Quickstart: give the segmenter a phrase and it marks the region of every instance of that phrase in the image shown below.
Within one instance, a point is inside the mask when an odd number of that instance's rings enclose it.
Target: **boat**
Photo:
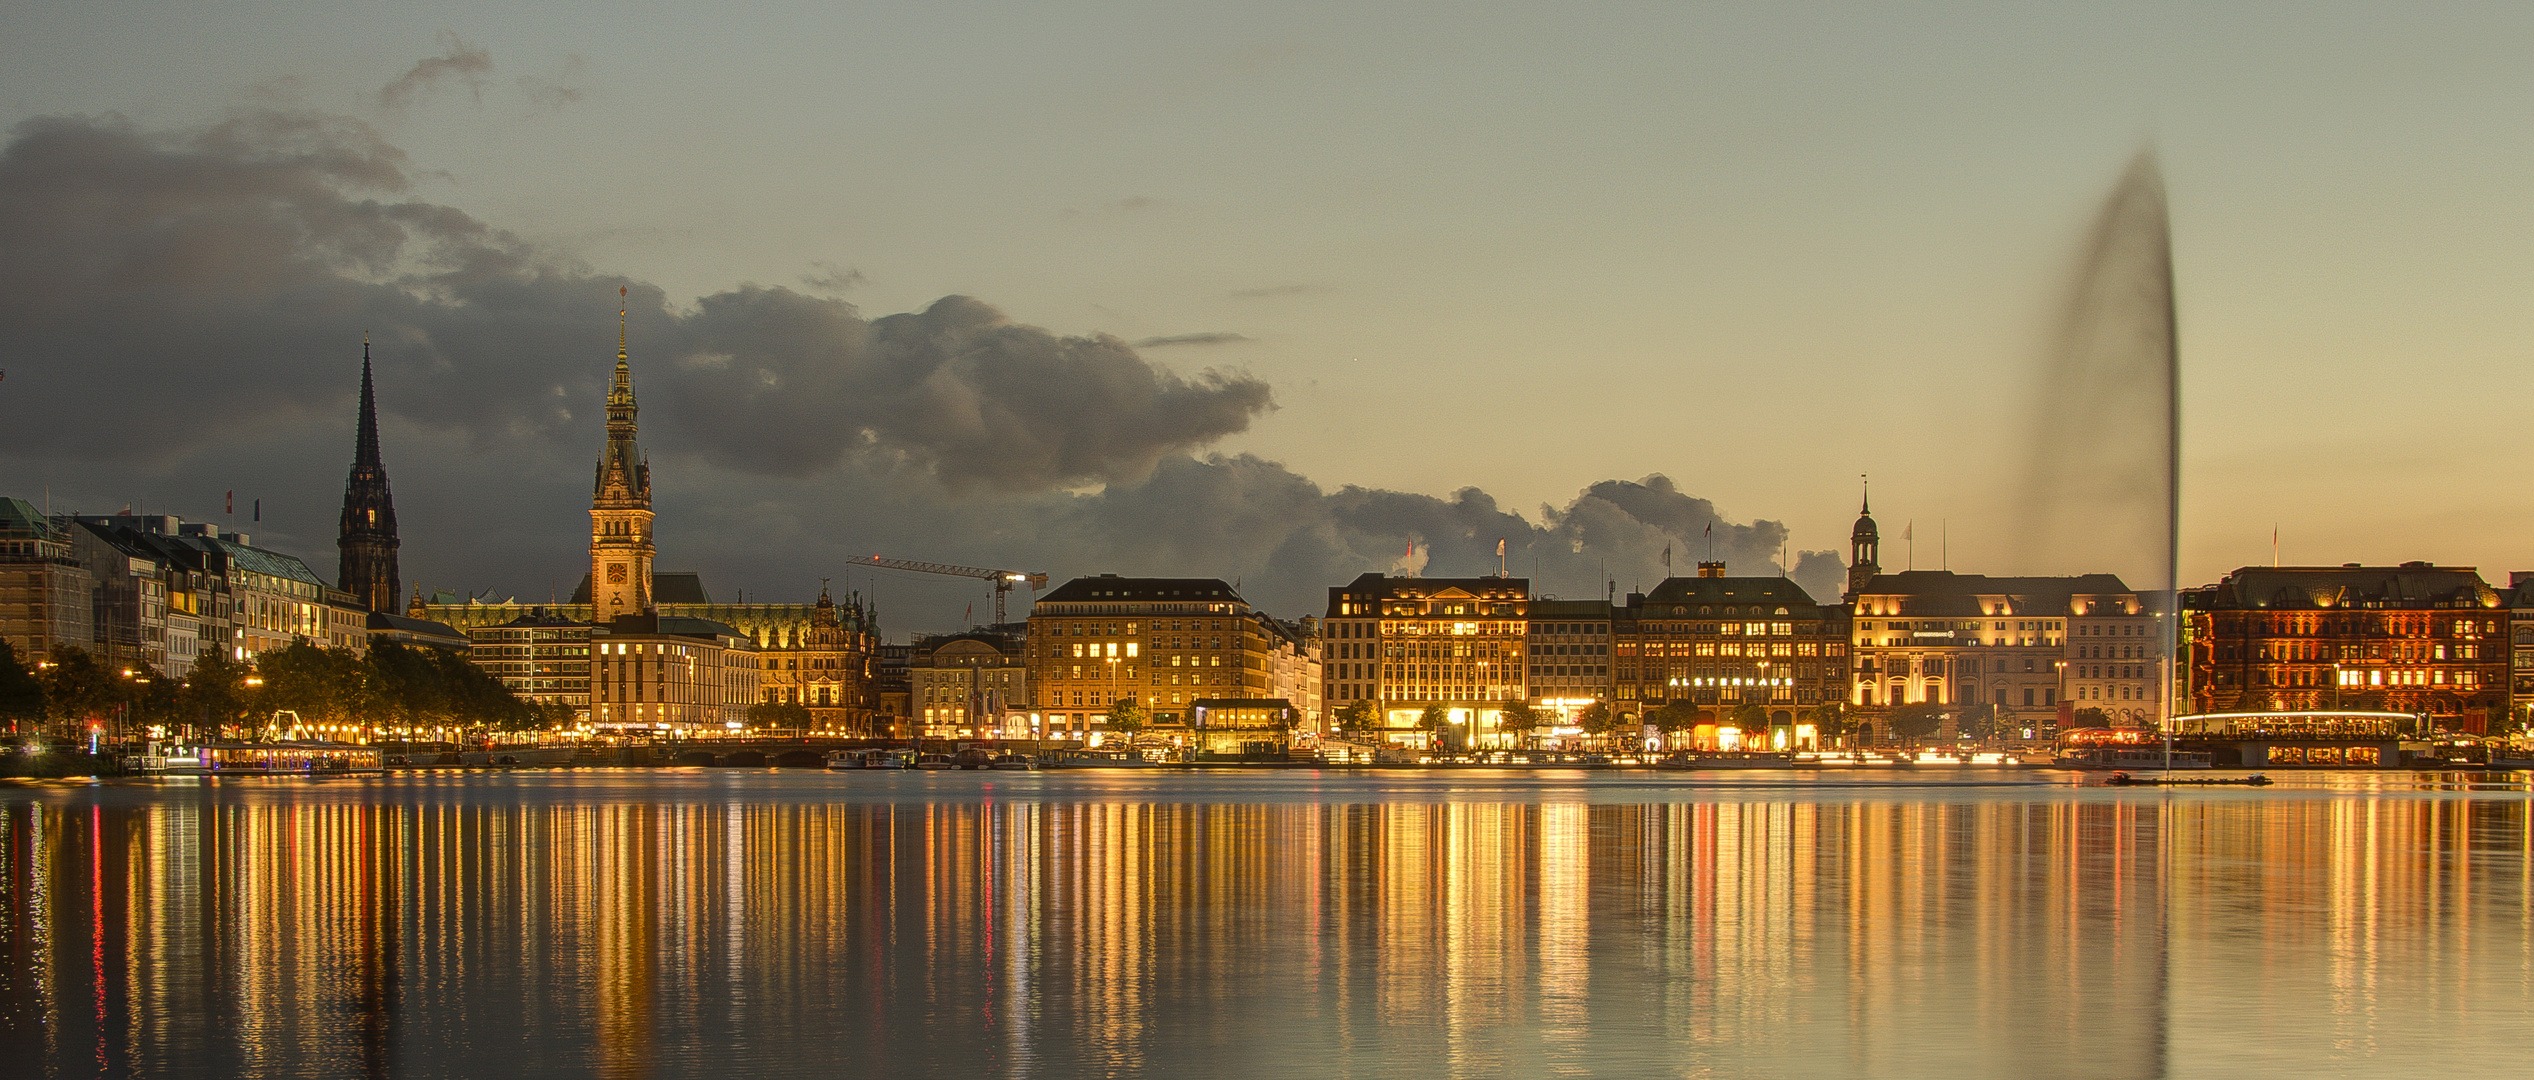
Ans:
[[[2104,781],[2105,786],[2243,786],[2260,787],[2274,784],[2265,775],[2257,774],[2247,777],[2191,777],[2187,778],[2161,777],[2137,777],[2125,771],[2117,771]]]
[[[869,767],[866,763],[866,756],[864,752],[848,750],[836,750],[825,756],[825,767],[830,770],[857,770]]]
[[[322,742],[291,741],[267,743],[148,743],[144,754],[124,759],[127,770],[150,775],[183,776],[263,775],[335,775],[385,772],[381,752],[371,747]]]
[[[922,770],[949,770],[959,768],[958,763],[951,755],[936,753],[924,753],[916,755],[907,767]]]
[[[1030,756],[1016,753],[1006,753],[994,757],[987,763],[986,768],[994,770],[1029,770],[1036,767],[1035,761]]]
[[[1122,750],[1083,750],[1061,752],[1045,765],[1049,768],[1150,768],[1155,764],[1139,755]]]
[[[2174,770],[2202,770],[2214,768],[2209,752],[2169,750],[2155,731],[2143,729],[2085,728],[2066,731],[2059,736],[2053,762],[2056,767],[2089,770],[2165,771]]]

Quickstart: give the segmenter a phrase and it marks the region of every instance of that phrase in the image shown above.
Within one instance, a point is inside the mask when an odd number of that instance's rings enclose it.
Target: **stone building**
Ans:
[[[1893,707],[1914,703],[1994,706],[2002,728],[2043,732],[2065,724],[2079,706],[2102,707],[2115,722],[2151,723],[2159,672],[2155,661],[2128,652],[2156,642],[2155,618],[2139,595],[2113,574],[2054,577],[1991,577],[1936,570],[1879,575],[1862,585],[1852,613],[1852,701],[1871,722],[1884,723]]]
[[[1026,655],[1030,667],[1031,727],[1046,738],[1084,738],[1099,725],[1110,704],[1126,697],[1141,700],[1155,725],[1177,723],[1196,698],[1266,698],[1272,677],[1271,637],[1235,589],[1218,579],[1129,578],[1102,575],[1075,579],[1037,599],[1028,620]]]
[[[931,738],[990,738],[1006,735],[1026,737],[1030,733],[1025,715],[1031,700],[1025,633],[991,628],[917,639],[910,650],[908,674],[912,718],[918,733]]]
[[[748,707],[760,701],[761,668],[753,641],[734,628],[708,620],[671,616],[625,616],[591,629],[591,726],[604,730],[678,737],[737,730],[744,726]]]
[[[1674,701],[1694,704],[1696,727],[1724,727],[1730,714],[1746,704],[1765,707],[1770,728],[1792,728],[1803,710],[1846,696],[1847,617],[1844,607],[1822,604],[1785,576],[1730,577],[1721,562],[1704,562],[1694,578],[1669,577],[1647,594],[1630,594],[1612,631],[1617,709],[1640,719],[1651,709]]]
[[[1380,714],[1370,738],[1422,746],[1445,742],[1487,747],[1513,741],[1500,727],[1504,702],[1532,697],[1528,645],[1530,596],[1528,579],[1507,577],[1457,578],[1393,577],[1368,572],[1347,585],[1332,588],[1324,622],[1325,707],[1335,713],[1362,699],[1373,701]],[[1447,726],[1440,732],[1418,727],[1428,706],[1440,706]]]
[[[73,553],[69,526],[50,517],[23,499],[0,497],[0,636],[9,642],[20,662],[31,668],[58,646],[90,647],[94,632],[88,575]]]
[[[555,705],[570,709],[575,719],[588,719],[591,703],[592,625],[533,607],[528,615],[497,625],[470,630],[468,657],[474,665],[494,677],[522,699],[541,707]]]
[[[2510,709],[2512,619],[2504,597],[2471,567],[2439,567],[2427,562],[2406,562],[2397,566],[2243,567],[2217,583],[2184,591],[2190,711],[2199,713],[2287,710],[2364,710],[2424,714],[2440,728],[2482,734]]]

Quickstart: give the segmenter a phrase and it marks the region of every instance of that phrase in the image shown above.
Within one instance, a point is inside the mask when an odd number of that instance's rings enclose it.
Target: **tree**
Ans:
[[[1814,726],[1817,745],[1826,746],[1847,735],[1849,727],[1849,718],[1843,702],[1826,701],[1805,712],[1802,719]]]
[[[1427,705],[1421,712],[1416,725],[1417,729],[1428,733],[1433,744],[1439,746],[1444,740],[1445,733],[1450,726],[1448,711],[1440,702],[1434,702]]]
[[[246,679],[253,672],[249,666],[232,658],[225,649],[215,648],[200,654],[177,696],[175,708],[178,722],[197,726],[211,737],[217,737],[222,729],[243,723],[247,720],[250,699]]]
[[[111,713],[120,700],[120,692],[112,675],[93,654],[74,646],[55,646],[40,676],[48,710],[54,720],[78,726]]]
[[[2002,720],[1996,706],[1984,703],[1974,703],[1958,707],[1955,714],[1958,732],[1979,742],[1986,742],[1996,737],[2002,731]]]
[[[23,726],[40,725],[45,715],[45,693],[43,685],[17,659],[13,649],[5,639],[0,639],[0,721],[5,721],[13,732]]]
[[[1731,709],[1727,715],[1728,725],[1744,732],[1746,739],[1754,732],[1765,732],[1770,726],[1769,710],[1765,705],[1757,702],[1745,702]]]
[[[1577,727],[1591,737],[1606,739],[1620,724],[1620,715],[1607,701],[1595,700],[1577,714]]]
[[[787,702],[760,702],[749,707],[747,711],[747,722],[751,727],[785,729],[806,729],[811,717],[808,707],[797,703]]]
[[[1655,727],[1662,734],[1666,747],[1670,746],[1675,735],[1679,732],[1695,727],[1698,713],[1697,706],[1691,702],[1675,700],[1653,708],[1645,715],[1645,722]]]
[[[1106,716],[1107,724],[1111,731],[1124,734],[1131,745],[1136,735],[1147,725],[1148,712],[1140,703],[1139,699],[1128,697],[1114,700],[1108,708]]]
[[[1380,710],[1373,700],[1368,698],[1358,698],[1339,710],[1337,716],[1339,729],[1358,735],[1371,731],[1377,727],[1381,720]]]
[[[2077,728],[2106,727],[2113,726],[2109,715],[2103,708],[2091,706],[2077,709],[2071,714],[2071,723]],[[1980,706],[1986,708],[1994,708],[1987,706]]]
[[[1887,721],[1895,734],[1912,746],[1938,729],[1943,718],[1942,707],[1930,702],[1916,702],[1902,705],[1892,710]]]
[[[1521,698],[1508,698],[1503,703],[1500,711],[1499,728],[1518,741],[1528,737],[1530,733],[1542,726],[1540,713]]]

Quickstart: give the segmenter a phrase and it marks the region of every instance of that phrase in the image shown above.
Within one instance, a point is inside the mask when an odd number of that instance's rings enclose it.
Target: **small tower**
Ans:
[[[1879,574],[1879,529],[1870,515],[1870,489],[1861,503],[1860,515],[1851,533],[1851,558],[1843,601],[1852,602],[1870,580]]]
[[[621,305],[619,352],[606,405],[608,441],[597,464],[591,513],[592,524],[590,597],[594,621],[603,623],[628,615],[652,613],[653,517],[647,462],[637,445],[637,407],[626,347],[625,310]]]
[[[376,416],[369,344],[365,335],[355,460],[350,471],[339,527],[338,588],[355,596],[368,611],[392,612],[401,593],[398,572],[398,541],[396,518],[388,481],[383,469]]]

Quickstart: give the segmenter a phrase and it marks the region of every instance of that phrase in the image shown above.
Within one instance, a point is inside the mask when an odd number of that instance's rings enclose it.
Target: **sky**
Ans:
[[[2195,584],[2274,555],[2291,564],[2428,560],[2505,573],[2534,565],[2505,418],[2524,389],[2529,322],[2534,10],[2511,4],[768,4],[727,7],[511,2],[475,5],[12,3],[0,59],[0,492],[86,513],[134,507],[217,521],[232,489],[259,540],[331,570],[363,333],[371,335],[407,583],[531,601],[577,582],[620,287],[654,472],[663,568],[701,571],[719,596],[806,600],[823,577],[875,597],[893,634],[983,618],[981,587],[852,568],[871,553],[1036,571],[1224,576],[1281,616],[1320,611],[1328,588],[1369,570],[1481,575],[1504,567],[1568,598],[1643,587],[1705,555],[1709,525],[1729,565],[1834,592],[1865,473],[1892,569],[2156,575],[2134,544],[2032,538],[2028,464],[2133,446],[2138,432],[2048,393],[2053,328],[2096,213],[2134,158],[2151,148],[2170,199],[2183,413],[2182,580]]]

